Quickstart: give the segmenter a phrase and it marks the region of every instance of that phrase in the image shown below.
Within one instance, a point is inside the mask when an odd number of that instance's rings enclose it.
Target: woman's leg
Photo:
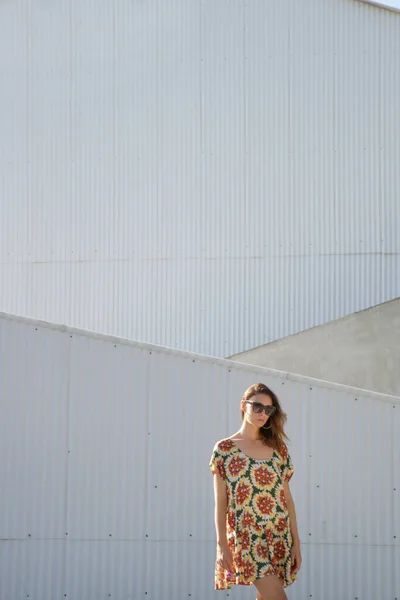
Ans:
[[[282,584],[280,580],[277,576],[273,575],[269,575],[256,580],[252,584],[258,589],[257,600],[287,600],[287,597],[283,589]]]

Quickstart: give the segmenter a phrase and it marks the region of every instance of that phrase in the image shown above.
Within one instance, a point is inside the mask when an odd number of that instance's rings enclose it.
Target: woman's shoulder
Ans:
[[[214,451],[216,451],[223,455],[226,455],[235,448],[235,444],[234,442],[231,438],[227,437],[220,440],[215,443],[214,447]]]

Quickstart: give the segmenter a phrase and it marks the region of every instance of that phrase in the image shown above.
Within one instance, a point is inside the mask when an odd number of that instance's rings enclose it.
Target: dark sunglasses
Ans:
[[[265,405],[261,403],[252,401],[248,400],[250,401],[245,401],[250,404],[251,404],[255,413],[259,414],[265,411],[265,414],[270,417],[276,412],[276,407],[272,405]]]

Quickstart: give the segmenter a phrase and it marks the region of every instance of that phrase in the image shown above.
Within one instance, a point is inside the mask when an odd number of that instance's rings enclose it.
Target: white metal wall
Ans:
[[[129,598],[210,600],[215,597],[213,574],[215,551],[212,476],[207,464],[215,441],[233,433],[240,425],[239,401],[245,388],[256,381],[266,381],[279,395],[288,416],[288,431],[295,472],[291,486],[296,502],[304,564],[297,583],[289,591],[289,598],[335,600],[391,600],[400,597],[400,499],[400,399],[235,363],[51,325],[0,314],[0,451],[1,459],[0,530],[0,600],[106,599],[125,600]],[[229,596],[255,599],[252,589],[235,588]]]
[[[0,309],[127,337],[217,356],[228,356],[384,301],[400,296],[400,111],[400,14],[351,0],[158,0],[52,1],[2,2],[0,8],[0,212]]]

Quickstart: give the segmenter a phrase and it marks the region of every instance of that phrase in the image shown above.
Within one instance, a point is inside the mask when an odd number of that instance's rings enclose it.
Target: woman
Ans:
[[[283,600],[287,597],[283,589],[293,583],[302,561],[296,519],[295,507],[289,488],[289,482],[294,470],[284,439],[288,439],[283,430],[286,415],[282,410],[277,396],[265,384],[259,383],[248,388],[241,401],[242,426],[235,434],[216,443],[214,447],[209,466],[214,476],[215,514],[215,523],[217,538],[217,556],[215,566],[215,590],[226,590],[234,585],[253,585],[258,589],[257,600]]]

